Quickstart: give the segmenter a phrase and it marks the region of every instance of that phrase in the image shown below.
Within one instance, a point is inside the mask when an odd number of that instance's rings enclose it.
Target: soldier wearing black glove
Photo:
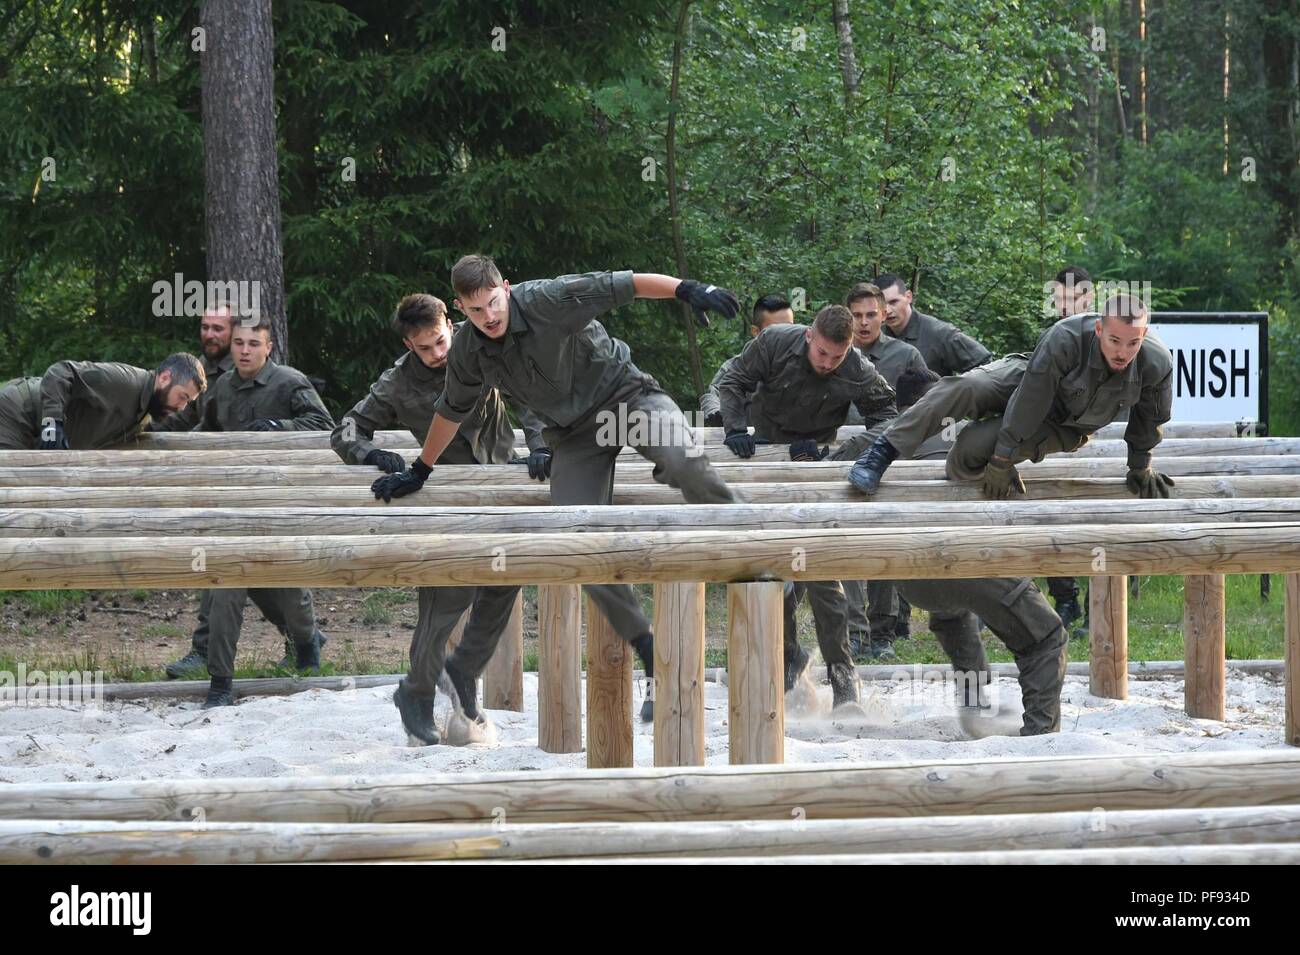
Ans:
[[[247,427],[247,431],[262,432],[283,430],[281,423],[277,420],[273,419],[259,419],[250,423]]]
[[[529,477],[539,481],[545,481],[549,479],[552,465],[552,453],[550,449],[545,447],[538,447],[530,451],[527,462]]]
[[[42,450],[69,450],[69,444],[64,431],[64,422],[60,420],[55,420],[46,424],[41,433],[43,437],[38,447]]]
[[[703,328],[709,327],[709,319],[706,312],[710,310],[717,312],[730,319],[738,313],[739,303],[735,295],[727,289],[684,278],[675,289],[675,296],[690,305],[698,325]]]
[[[830,450],[828,446],[819,449],[816,439],[799,439],[790,444],[790,459],[797,462],[814,461],[819,461],[827,457]]]
[[[377,479],[370,487],[376,498],[389,502],[396,497],[402,497],[420,490],[432,472],[432,468],[417,457],[409,469]]]
[[[372,465],[389,474],[399,473],[406,469],[406,463],[403,457],[396,453],[374,448],[365,456],[363,464]]]
[[[746,459],[752,457],[756,450],[756,439],[746,430],[731,431],[725,436],[724,443],[735,455]]]

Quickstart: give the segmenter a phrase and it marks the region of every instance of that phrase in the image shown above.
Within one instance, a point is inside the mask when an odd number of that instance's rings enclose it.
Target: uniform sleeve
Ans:
[[[867,371],[867,378],[853,402],[863,419],[864,430],[874,438],[882,432],[886,423],[897,416],[896,397],[895,391],[869,360],[862,359]]]
[[[970,336],[954,328],[954,333],[946,340],[944,348],[946,361],[951,369],[950,374],[963,373],[988,362],[992,356],[988,349]]]
[[[702,416],[706,418],[721,413],[721,401],[719,389],[719,384],[727,370],[731,367],[735,360],[734,356],[722,363],[704,393],[700,398],[700,409]]]
[[[55,363],[48,368],[41,380],[40,391],[41,415],[43,424],[47,420],[64,421],[68,403],[85,392],[85,384],[82,375],[92,363],[65,360]]]
[[[331,431],[336,424],[311,383],[304,379],[301,383],[294,387],[290,401],[293,416],[288,419],[281,419],[281,425],[285,430],[308,431]]]
[[[775,337],[761,333],[749,342],[739,355],[730,360],[720,372],[721,378],[718,382],[720,404],[725,430],[729,432],[748,430],[746,404],[762,382],[769,380],[773,372],[771,354],[776,341]]]
[[[1075,350],[1069,347],[1069,340],[1054,336],[1050,330],[1040,340],[1029,360],[1026,372],[1010,398],[1003,419],[1003,425],[997,437],[994,455],[1010,459],[1017,450],[1043,423],[1052,407],[1061,381],[1069,370],[1068,364],[1075,356]]]
[[[391,399],[392,385],[392,373],[390,368],[372,386],[368,394],[347,413],[332,432],[330,442],[333,449],[345,463],[357,465],[363,464],[367,455],[378,447],[371,441],[376,430],[394,429],[400,423]]]
[[[525,436],[526,447],[531,451],[546,447],[545,441],[542,435],[544,424],[529,408],[517,407],[515,409]]]
[[[522,302],[528,314],[560,326],[571,332],[581,331],[589,322],[616,308],[631,303],[636,296],[631,270],[612,272],[595,272],[567,275],[552,279],[528,283],[526,296]]]
[[[1162,425],[1171,419],[1173,372],[1172,365],[1161,379],[1149,385],[1144,386],[1138,401],[1132,409],[1125,433],[1125,440],[1128,446],[1128,468],[1133,469],[1144,469],[1150,466],[1153,449],[1162,441]]]
[[[469,352],[470,339],[468,335],[455,335],[448,357],[446,376],[443,393],[436,407],[436,414],[448,420],[459,423],[465,420],[474,410],[485,389],[485,385],[476,363]]]

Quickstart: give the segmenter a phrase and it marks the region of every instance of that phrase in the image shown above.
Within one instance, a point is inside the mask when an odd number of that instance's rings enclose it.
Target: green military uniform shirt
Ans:
[[[189,403],[183,411],[170,414],[160,422],[152,423],[148,430],[166,432],[193,430],[200,420],[217,379],[234,369],[234,358],[228,352],[217,362],[213,362],[205,354],[200,359],[207,378],[207,390],[202,393],[196,401]]]
[[[941,376],[960,374],[989,361],[992,355],[983,345],[951,324],[913,309],[907,325],[901,334],[896,334],[886,326],[882,333],[901,340],[916,348],[929,368]]]
[[[867,349],[856,348],[866,356],[892,388],[896,388],[899,379],[905,372],[912,371],[923,373],[928,369],[924,359],[917,349],[903,340],[892,338],[884,334],[882,327],[882,332]],[[864,423],[855,406],[851,407],[848,414],[847,425],[856,425]]]
[[[470,416],[484,390],[495,387],[517,408],[528,408],[545,427],[567,428],[604,406],[629,379],[642,375],[631,360],[629,347],[619,339],[612,338],[595,318],[634,299],[635,291],[631,270],[568,275],[553,279],[527,281],[511,288],[508,325],[504,336],[492,340],[473,327],[454,338],[449,352],[445,391],[435,411],[446,419],[459,423]]]
[[[719,385],[725,429],[731,433],[752,424],[756,435],[781,444],[808,437],[820,441],[833,440],[836,430],[845,423],[850,405],[857,407],[868,430],[897,416],[894,389],[856,349],[850,348],[842,364],[831,375],[819,376],[807,361],[806,325],[769,326],[747,345]],[[751,394],[752,398],[747,419],[744,404]]]
[[[126,364],[77,361],[62,361],[52,365],[41,378],[16,379],[0,390],[0,447],[15,449],[34,449],[40,445],[43,424],[62,420],[69,447],[74,450],[94,450],[132,441],[150,421],[149,408],[155,389],[155,373]]]
[[[332,430],[335,423],[309,380],[298,370],[268,361],[252,379],[243,379],[237,370],[223,375],[209,390],[211,394],[196,430],[203,431],[244,431],[255,421],[265,419],[276,420],[283,430]]]
[[[375,431],[405,427],[421,444],[425,439],[445,386],[446,365],[432,369],[409,350],[371,386],[370,392],[347,413],[331,435],[331,447],[349,464],[362,464],[369,453],[377,448],[372,439]],[[514,445],[514,433],[499,391],[486,390],[438,461],[442,463],[469,464],[503,464],[512,461]],[[532,417],[520,410],[529,448],[543,447],[540,429],[532,425]],[[455,338],[465,333],[465,322],[455,325]],[[348,440],[349,420],[353,437]]]
[[[1008,403],[994,453],[1008,457],[1046,421],[1090,434],[1117,419],[1122,412],[1130,413],[1125,439],[1129,447],[1128,462],[1129,468],[1148,468],[1152,449],[1161,441],[1161,426],[1171,418],[1173,370],[1172,356],[1164,344],[1148,333],[1136,357],[1123,371],[1113,372],[1101,353],[1095,326],[1097,315],[1089,313],[1059,320],[1042,336],[1028,361],[1027,369]]]

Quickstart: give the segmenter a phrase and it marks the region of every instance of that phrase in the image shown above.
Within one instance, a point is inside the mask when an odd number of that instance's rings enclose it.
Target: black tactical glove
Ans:
[[[1129,491],[1140,498],[1170,498],[1170,490],[1175,482],[1169,476],[1150,467],[1142,469],[1134,468],[1129,469],[1126,480],[1126,486]]]
[[[541,481],[549,479],[551,471],[553,454],[551,450],[545,446],[530,450],[527,460],[528,471],[530,479]]]
[[[812,461],[819,461],[827,457],[830,451],[829,447],[819,449],[816,441],[812,439],[800,439],[790,444],[790,459],[797,462]]]
[[[60,420],[54,420],[44,426],[41,433],[42,439],[38,445],[41,450],[68,450],[69,446],[64,429],[64,422]]]
[[[409,469],[377,479],[370,487],[377,500],[381,498],[386,502],[390,502],[395,497],[402,497],[420,490],[431,473],[433,469],[417,457]]]
[[[260,432],[283,430],[281,423],[277,420],[273,419],[259,419],[250,423],[247,427],[247,431]]]
[[[735,295],[727,289],[684,278],[679,284],[675,292],[676,298],[686,302],[692,307],[698,325],[706,329],[709,325],[708,310],[716,311],[727,318],[735,317],[739,310],[739,303]]]
[[[721,412],[719,411],[708,414],[705,418],[704,423],[706,427],[723,427],[723,420]]]
[[[740,430],[727,433],[723,442],[734,454],[742,458],[750,458],[756,453],[756,439],[746,430]]]
[[[378,449],[372,449],[365,457],[363,463],[374,466],[388,474],[398,473],[406,470],[406,464],[402,456],[396,453]]]

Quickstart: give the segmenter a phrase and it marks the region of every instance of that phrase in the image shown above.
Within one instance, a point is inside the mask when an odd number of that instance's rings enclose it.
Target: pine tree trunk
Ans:
[[[271,317],[274,357],[279,362],[288,362],[289,346],[285,311],[273,80],[273,37],[271,0],[203,0],[199,17],[205,49],[200,53],[202,118],[205,158],[205,201],[208,281],[258,282],[260,312]]]

